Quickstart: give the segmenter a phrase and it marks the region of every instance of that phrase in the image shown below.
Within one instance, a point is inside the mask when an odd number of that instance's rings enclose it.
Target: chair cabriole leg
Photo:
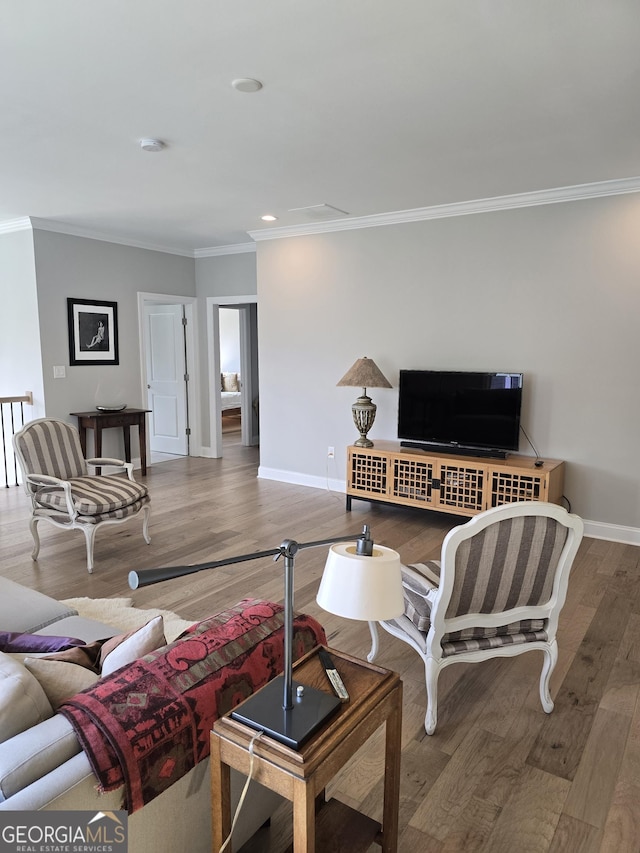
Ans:
[[[150,517],[150,508],[148,504],[143,507],[143,537],[146,543],[150,544],[151,540],[148,532],[148,528]]]
[[[554,703],[550,694],[550,679],[556,665],[558,658],[558,652],[557,641],[554,639],[549,645],[547,649],[543,650],[544,660],[540,680],[540,697],[543,708],[546,713],[551,713],[554,707]]]
[[[370,664],[376,659],[379,648],[379,640],[378,635],[377,626],[375,622],[369,621],[368,623],[372,641],[371,649],[367,656],[367,660]]]
[[[83,530],[86,541],[87,563],[87,570],[90,575],[93,571],[93,550],[96,531],[96,525],[87,525]]]
[[[32,537],[34,541],[34,545],[31,556],[33,561],[37,560],[39,554],[40,546],[40,542],[39,535],[37,530],[37,526],[39,519],[35,517],[32,517],[29,524]]]
[[[425,662],[426,685],[427,699],[427,709],[425,717],[425,730],[428,735],[432,735],[435,730],[437,722],[437,685],[439,673],[439,668],[436,662],[433,658],[427,658]]]

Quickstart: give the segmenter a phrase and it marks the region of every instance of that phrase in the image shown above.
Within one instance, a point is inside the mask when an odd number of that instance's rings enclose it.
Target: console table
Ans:
[[[253,778],[293,803],[293,853],[312,853],[316,850],[328,850],[347,849],[352,853],[365,853],[374,841],[379,843],[385,853],[397,853],[400,774],[402,703],[402,682],[397,674],[330,648],[331,656],[350,696],[349,701],[342,704],[332,718],[297,751],[265,735],[255,742]],[[386,724],[384,793],[382,825],[334,799],[322,804],[316,816],[316,805],[323,801],[325,786],[383,723]],[[218,851],[229,833],[231,822],[230,791],[230,767],[248,775],[250,763],[249,745],[257,731],[225,715],[215,722],[211,736],[211,755],[213,850]],[[293,666],[296,681],[329,693],[331,689],[315,649]]]
[[[347,454],[346,509],[350,511],[352,498],[392,503],[450,513],[471,516],[490,508],[511,502],[538,500],[557,503],[562,502],[564,477],[564,461],[548,459],[543,460],[512,453],[505,459],[482,458],[424,450],[410,449],[391,441],[376,441],[373,448],[349,447]]]
[[[146,414],[152,410],[133,408],[127,408],[117,412],[107,412],[95,410],[84,412],[74,412],[70,414],[78,419],[80,439],[83,452],[86,458],[86,429],[93,429],[95,442],[95,456],[99,458],[102,454],[102,430],[109,428],[121,427],[123,431],[125,456],[126,462],[131,462],[130,426],[138,426],[140,451],[141,471],[144,476],[147,472],[146,455]]]

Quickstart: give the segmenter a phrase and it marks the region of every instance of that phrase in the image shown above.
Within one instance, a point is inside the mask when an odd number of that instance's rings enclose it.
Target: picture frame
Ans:
[[[117,303],[94,299],[67,298],[69,349],[70,366],[119,365],[118,339]]]

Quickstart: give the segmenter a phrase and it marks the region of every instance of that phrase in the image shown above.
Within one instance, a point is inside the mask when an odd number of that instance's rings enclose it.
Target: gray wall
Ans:
[[[640,465],[638,447],[640,396],[638,388],[640,293],[640,195],[630,195],[260,242],[257,251],[261,394],[261,475],[321,485],[344,480],[345,447],[357,437],[349,411],[358,389],[334,387],[357,357],[371,356],[395,387],[370,391],[379,409],[371,438],[396,439],[397,385],[399,368],[523,371],[525,375],[523,425],[543,457],[564,459],[568,462],[565,490],[574,510],[589,520],[636,529],[640,527]],[[327,446],[336,446],[336,461],[327,462]],[[520,451],[532,453],[525,441]],[[281,406],[285,393],[290,405]]]
[[[44,415],[44,391],[42,373],[41,353],[33,238],[30,229],[0,236],[0,302],[2,306],[0,313],[0,396],[22,396],[28,391],[33,392],[34,404],[33,409],[25,409],[25,417],[30,419]]]
[[[256,294],[256,251],[243,252],[196,259],[196,281],[197,293],[199,297],[216,296],[244,296]]]
[[[46,413],[50,417],[58,417],[75,423],[69,412],[93,409],[98,402],[117,398],[133,407],[142,407],[137,292],[148,292],[195,296],[194,259],[34,229],[34,237],[38,300],[41,322],[42,356]],[[119,350],[119,366],[69,366],[67,297],[92,298],[118,302]],[[103,455],[123,456],[122,431],[109,430],[104,433]],[[65,365],[66,379],[53,379],[53,365]],[[132,430],[132,456],[138,455],[137,434]]]

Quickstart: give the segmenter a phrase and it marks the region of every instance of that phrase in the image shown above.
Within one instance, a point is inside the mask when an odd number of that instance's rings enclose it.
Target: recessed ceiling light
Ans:
[[[231,84],[233,88],[240,92],[251,93],[259,91],[264,85],[258,80],[251,78],[239,78],[234,80],[233,80]]]
[[[270,222],[277,221],[277,217],[273,215],[268,214],[262,216],[261,219],[266,222]]]
[[[162,150],[165,146],[165,144],[162,140],[154,138],[143,138],[138,141],[142,150],[150,152],[157,152]]]

